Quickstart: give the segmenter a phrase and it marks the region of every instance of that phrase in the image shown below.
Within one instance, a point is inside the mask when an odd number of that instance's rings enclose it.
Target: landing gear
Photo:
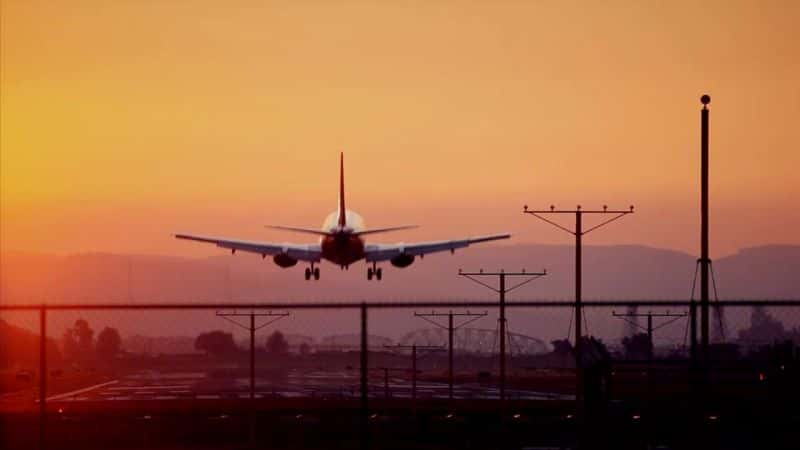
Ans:
[[[314,280],[319,280],[320,276],[320,272],[319,268],[315,267],[314,268],[313,262],[311,266],[312,267],[307,267],[305,270],[305,280],[310,280],[313,275]]]
[[[367,275],[367,279],[372,280],[374,276],[376,280],[380,281],[382,278],[382,269],[377,267],[375,263],[373,263],[373,267],[369,268],[368,267]]]

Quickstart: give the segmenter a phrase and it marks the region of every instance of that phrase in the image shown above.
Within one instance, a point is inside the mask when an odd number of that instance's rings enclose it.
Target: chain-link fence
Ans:
[[[503,316],[496,301],[472,302],[227,304],[0,305],[1,442],[4,448],[208,448],[255,445],[283,448],[318,448],[368,446],[383,448],[578,446],[599,423],[621,433],[616,444],[681,446],[688,435],[669,433],[670,424],[685,424],[684,431],[702,425],[706,431],[741,423],[752,424],[753,407],[775,420],[798,398],[796,384],[800,338],[800,301],[719,301],[710,308],[710,345],[706,349],[698,332],[699,309],[686,302],[622,301],[584,302],[581,341],[576,345],[574,302],[508,302]],[[793,433],[798,427],[785,426],[781,432]]]

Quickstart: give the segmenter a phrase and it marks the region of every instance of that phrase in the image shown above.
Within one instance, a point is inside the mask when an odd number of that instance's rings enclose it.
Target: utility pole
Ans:
[[[593,231],[634,212],[634,207],[630,206],[629,210],[610,210],[604,205],[602,210],[583,210],[579,204],[574,210],[565,210],[557,209],[551,205],[549,210],[530,210],[526,204],[522,213],[529,214],[570,234],[574,235],[575,241],[575,346],[574,344],[576,371],[576,400],[581,401],[583,396],[582,387],[583,377],[581,340],[582,334],[582,237]],[[583,230],[582,219],[584,214],[611,214],[614,216],[588,229]],[[575,228],[571,229],[545,217],[548,214],[575,214]]]
[[[223,312],[217,311],[216,315],[234,324],[239,327],[249,331],[250,343],[249,359],[250,381],[250,391],[249,395],[251,412],[250,425],[250,434],[249,438],[251,446],[255,446],[256,411],[255,402],[255,332],[291,314],[287,312],[281,313],[274,313],[270,311],[265,313],[257,313],[253,311],[248,313],[228,312]],[[271,317],[266,322],[256,327],[256,317]],[[234,317],[249,317],[249,325],[245,325],[237,321]]]
[[[464,272],[460,269],[458,274],[499,294],[500,300],[499,334],[500,342],[500,398],[503,402],[506,398],[505,391],[506,379],[506,309],[506,294],[522,286],[546,275],[546,270],[539,272],[526,272],[524,269],[519,272],[506,272],[502,270],[498,272],[484,272],[482,269],[478,272]],[[486,277],[484,276],[499,277],[499,288],[496,288],[480,280],[479,277]],[[506,277],[522,277],[522,281],[510,287],[506,287]]]
[[[448,368],[449,400],[453,401],[454,377],[454,331],[487,315],[489,312],[477,313],[473,313],[469,311],[463,312],[456,312],[450,311],[446,313],[441,313],[433,311],[429,313],[420,313],[414,312],[414,316],[422,319],[438,327],[448,331]],[[436,321],[436,317],[448,317],[448,324],[445,326]],[[467,317],[467,320],[457,325],[454,325],[454,317]]]
[[[638,313],[631,310],[622,315],[612,311],[612,316],[619,318],[636,328],[646,330],[648,338],[647,365],[647,395],[645,405],[647,412],[646,428],[648,433],[652,433],[652,427],[653,423],[650,419],[652,410],[654,390],[653,371],[654,348],[653,333],[657,330],[667,326],[687,316],[687,313],[671,313],[668,311],[664,313],[654,313],[649,311],[646,313]],[[647,327],[643,327],[635,320],[640,317],[647,317]],[[653,318],[667,318],[665,322],[655,327],[653,323]]]

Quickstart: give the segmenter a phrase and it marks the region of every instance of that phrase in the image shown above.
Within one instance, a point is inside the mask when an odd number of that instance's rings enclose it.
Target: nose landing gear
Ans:
[[[314,265],[312,262],[311,266],[306,268],[305,271],[305,280],[310,280],[313,275],[314,281],[319,280],[320,276],[320,271],[318,267],[314,267]]]
[[[376,263],[373,263],[373,267],[372,268],[368,268],[367,275],[367,279],[372,280],[374,276],[376,280],[380,281],[382,278],[382,269],[377,267],[376,268]]]

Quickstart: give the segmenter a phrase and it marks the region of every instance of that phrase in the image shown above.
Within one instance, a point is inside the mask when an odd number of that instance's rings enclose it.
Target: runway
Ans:
[[[119,402],[131,401],[216,400],[249,399],[249,378],[217,376],[203,372],[164,372],[147,371],[129,375],[110,382],[51,397],[48,401],[54,404],[61,403],[98,401]],[[262,376],[256,378],[255,399],[285,399],[298,398],[321,399],[355,399],[360,397],[358,372],[352,371],[315,371],[302,373],[290,372],[286,378],[278,381]],[[382,377],[372,376],[369,383],[369,397],[374,398],[412,398],[412,382],[406,378],[390,376],[386,385]],[[499,399],[498,387],[474,383],[464,383],[454,386],[454,399]],[[448,399],[448,384],[418,380],[416,387],[416,396],[420,399]],[[574,396],[517,389],[506,389],[508,398],[520,400],[571,400]]]

